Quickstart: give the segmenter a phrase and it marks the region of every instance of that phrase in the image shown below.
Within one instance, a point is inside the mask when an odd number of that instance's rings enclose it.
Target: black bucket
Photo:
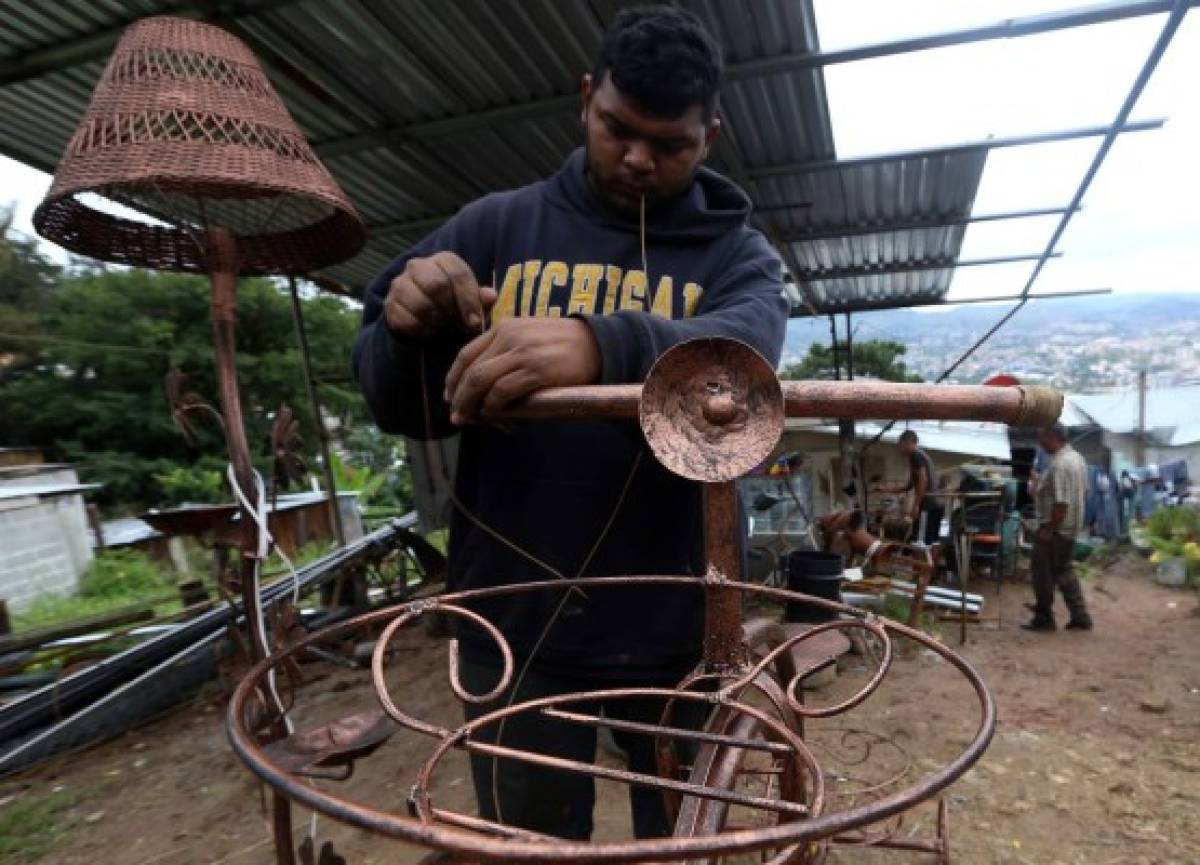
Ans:
[[[841,554],[802,550],[794,550],[787,555],[787,578],[789,590],[833,601],[841,601],[840,587],[843,575],[844,562]],[[834,611],[801,602],[788,602],[784,621],[795,623],[821,623],[836,619],[838,614]]]

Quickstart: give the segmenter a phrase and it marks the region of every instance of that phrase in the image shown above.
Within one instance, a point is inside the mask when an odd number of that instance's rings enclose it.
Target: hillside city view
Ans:
[[[1200,296],[1178,295],[1117,295],[1030,302],[947,380],[956,383],[978,383],[999,372],[1009,373],[1028,383],[1042,383],[1077,392],[1135,387],[1139,371],[1146,371],[1149,385],[1160,387],[1200,381]],[[904,360],[910,370],[927,380],[935,379],[1009,310],[1007,305],[967,306],[935,311],[900,310],[858,314],[852,319],[856,340],[895,340],[908,346]],[[828,320],[802,320],[791,323],[783,364],[795,362],[805,355],[812,341],[828,345],[830,338]],[[839,334],[844,338],[844,319],[838,319]]]

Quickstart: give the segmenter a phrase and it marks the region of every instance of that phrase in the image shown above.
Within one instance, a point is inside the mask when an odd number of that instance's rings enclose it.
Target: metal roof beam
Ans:
[[[726,68],[727,80],[733,81],[785,72],[801,70],[995,39],[1020,37],[1166,12],[1173,6],[1168,0],[1142,0],[1138,2],[1110,2],[1068,11],[1010,19],[991,25],[831,51],[797,52],[729,64]],[[419,140],[461,133],[490,125],[529,119],[571,110],[579,104],[579,94],[573,93],[407,125],[375,129],[314,143],[318,154],[327,158],[410,140]],[[1200,0],[1188,0],[1188,6],[1200,5]]]
[[[995,213],[964,217],[933,217],[921,220],[863,223],[855,225],[823,226],[810,230],[801,229],[784,233],[781,239],[786,242],[803,242],[880,234],[911,230],[950,228],[978,223],[1058,215],[1065,214],[1067,207],[1054,207]],[[763,208],[756,208],[757,213]]]
[[[71,40],[37,49],[0,61],[0,86],[14,84],[65,68],[107,58],[122,34],[133,21],[145,16],[138,15],[134,19]],[[229,3],[195,3],[176,8],[162,9],[159,13],[182,17],[228,21],[240,17],[255,15],[297,2],[297,0],[260,0],[254,3],[237,2]]]
[[[1102,289],[1093,289],[1043,293],[1038,295],[1031,295],[1028,300],[1043,300],[1073,298],[1087,296],[1112,295],[1112,288],[1104,288]],[[1008,302],[1022,299],[1022,295],[1018,294],[1005,295],[955,300],[943,299],[944,305],[954,305],[977,304],[999,302]]]
[[[959,300],[947,300],[944,294],[935,296],[924,296],[896,298],[892,300],[882,299],[877,302],[869,302],[863,303],[862,299],[849,299],[843,303],[832,301],[822,304],[816,314],[821,316],[848,312],[857,314],[911,308],[921,306],[951,306],[1020,300],[1021,295],[993,296],[989,297]],[[1113,289],[1105,288],[1047,293],[1030,296],[1027,301],[1063,299],[1111,294]],[[808,318],[814,316],[804,305],[793,301],[790,318]]]
[[[819,172],[913,159],[928,159],[1010,147],[1027,146],[1091,137],[1107,136],[1113,127],[1102,125],[1015,136],[985,139],[951,145],[839,159],[794,162],[748,169],[750,179],[761,179],[794,174]],[[1158,130],[1166,123],[1165,117],[1146,120],[1126,122],[1117,129],[1118,133]]]
[[[748,77],[841,64],[999,39],[1017,38],[1173,11],[1176,4],[1173,0],[1142,0],[1142,2],[1105,2],[1089,6],[1043,14],[1006,19],[993,24],[977,26],[928,35],[822,52],[786,54],[752,60],[731,66],[727,73],[730,78]],[[1186,7],[1200,6],[1200,0],[1184,0]]]
[[[1172,5],[1171,12],[1103,140],[1084,175],[1071,201],[1071,210],[1063,214],[1044,250],[1042,256],[1030,275],[1021,293],[1022,298],[1028,297],[1029,293],[1064,233],[1073,214],[1073,209],[1079,205],[1102,165],[1118,135],[1124,129],[1137,102],[1170,44],[1189,9],[1195,4],[1186,0],[1176,0]]]
[[[899,274],[966,267],[1037,261],[1041,258],[1041,253],[1026,254],[962,260],[948,259],[898,263],[879,266],[864,265],[835,268],[824,270],[802,270],[795,274],[797,281],[813,282],[862,277]],[[1054,253],[1051,257],[1061,257],[1061,253]]]

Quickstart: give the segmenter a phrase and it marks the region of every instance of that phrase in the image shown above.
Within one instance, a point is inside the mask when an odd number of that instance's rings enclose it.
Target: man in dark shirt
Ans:
[[[909,515],[912,525],[909,537],[919,540],[927,546],[936,543],[940,536],[941,523],[944,515],[944,506],[937,498],[931,495],[936,489],[934,464],[927,453],[919,447],[919,437],[914,430],[905,430],[898,439],[898,449],[909,463],[909,476],[907,484],[897,491],[913,493]],[[924,517],[924,528],[922,532],[922,517]]]
[[[775,366],[780,356],[787,315],[779,259],[760,232],[749,226],[750,202],[734,183],[701,165],[721,130],[716,108],[722,67],[719,48],[694,15],[671,6],[623,10],[605,34],[592,74],[583,75],[581,117],[585,142],[551,179],[475,201],[387,268],[366,292],[363,327],[355,347],[354,371],[376,421],[385,431],[427,439],[462,432],[449,544],[448,588],[453,591],[548,579],[546,564],[562,575],[704,574],[700,485],[673,475],[654,460],[636,426],[626,422],[546,422],[498,426],[486,423],[496,410],[550,385],[640,382],[663,351],[688,338],[722,336],[745,341]],[[506,596],[473,606],[500,628],[526,675],[517,700],[604,687],[675,685],[699,660],[704,619],[699,592],[663,587],[589,589],[585,597],[559,590]],[[482,816],[540,832],[584,840],[592,834],[592,779],[503,761],[475,757],[471,767]],[[594,758],[596,730],[528,712],[507,722],[501,743],[586,762]],[[462,683],[475,694],[487,693],[499,678],[499,655],[482,630],[460,629]],[[644,837],[670,833],[660,793],[633,787],[631,791],[635,834]],[[657,721],[661,705],[613,700],[588,710],[639,721]],[[623,743],[635,771],[655,772],[652,739],[628,736]],[[488,706],[466,705],[468,717],[506,705],[508,694]]]

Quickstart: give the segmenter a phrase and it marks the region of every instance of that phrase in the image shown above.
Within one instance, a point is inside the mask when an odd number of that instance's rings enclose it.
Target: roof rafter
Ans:
[[[879,266],[866,265],[822,270],[802,269],[795,274],[798,282],[811,282],[874,276],[901,274],[937,270],[950,270],[962,267],[980,266],[1037,261],[1043,256],[1041,252],[1035,253],[962,260],[951,258],[898,263]],[[1050,257],[1061,257],[1062,253],[1055,253]]]
[[[1009,19],[994,24],[832,51],[795,52],[729,64],[726,68],[727,81],[735,81],[785,72],[795,71],[1002,38],[1014,38],[1166,12],[1174,5],[1166,0],[1142,0],[1138,2],[1111,2],[1069,11]],[[404,141],[442,137],[496,124],[526,120],[570,110],[578,104],[579,94],[571,93],[517,104],[496,107],[428,121],[376,129],[315,143],[316,150],[324,159]],[[1189,5],[1200,5],[1200,0],[1190,0]]]

